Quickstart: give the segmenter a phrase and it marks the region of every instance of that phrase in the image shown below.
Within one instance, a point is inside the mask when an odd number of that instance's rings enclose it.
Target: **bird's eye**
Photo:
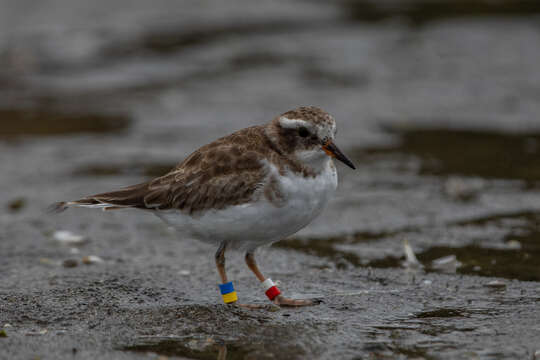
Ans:
[[[307,137],[309,135],[309,131],[305,127],[301,127],[298,129],[298,133],[300,137]]]

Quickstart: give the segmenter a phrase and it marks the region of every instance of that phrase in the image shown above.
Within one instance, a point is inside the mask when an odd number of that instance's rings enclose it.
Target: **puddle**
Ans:
[[[537,263],[540,256],[540,213],[525,213],[501,215],[463,222],[456,226],[497,226],[510,231],[504,238],[504,243],[510,244],[508,248],[490,248],[473,245],[465,245],[461,247],[433,246],[422,252],[416,253],[416,257],[425,267],[425,271],[440,271],[431,264],[434,260],[449,256],[455,256],[460,265],[455,271],[460,274],[476,275],[528,281],[540,281],[540,268]],[[335,247],[341,244],[361,244],[360,239],[364,239],[365,245],[398,233],[366,234],[361,233],[357,235],[324,239],[301,239],[295,238],[277,243],[273,246],[283,248],[292,249],[327,259],[333,262],[337,268],[346,268],[350,266],[384,268],[400,268],[405,258],[401,254],[378,259],[364,259],[355,253],[344,251]],[[402,231],[408,233],[407,238],[414,238],[407,229]],[[519,248],[510,247],[513,242],[519,244]]]
[[[212,43],[233,37],[244,36],[251,36],[265,34],[287,33],[300,28],[314,25],[309,22],[294,22],[278,21],[276,22],[264,22],[240,24],[235,24],[220,26],[208,26],[207,28],[186,30],[182,28],[151,32],[146,34],[140,39],[131,43],[119,44],[115,44],[115,47],[106,50],[106,55],[117,57],[120,56],[130,56],[134,54],[138,54],[142,51],[149,53],[164,54],[176,52],[197,46],[207,46]]]
[[[525,281],[540,281],[540,268],[538,265],[538,256],[540,253],[534,255],[524,251],[517,250],[495,249],[484,248],[476,246],[467,246],[458,248],[452,247],[439,246],[433,247],[417,255],[420,262],[427,264],[436,259],[444,256],[455,255],[461,266],[457,269],[457,273],[464,274],[506,278],[509,279],[517,279]]]
[[[305,358],[306,353],[300,346],[293,344],[287,344],[287,339],[281,342],[270,335],[258,338],[251,338],[249,337],[241,339],[224,341],[218,339],[213,336],[197,335],[191,335],[183,337],[149,337],[141,338],[137,344],[121,347],[120,350],[129,352],[148,353],[152,353],[164,356],[175,356],[183,358],[202,360],[232,360],[255,359],[267,359],[280,358],[286,353],[288,359],[296,359]]]
[[[352,236],[344,237],[337,237],[326,239],[307,239],[293,238],[273,244],[274,247],[297,250],[312,255],[328,259],[333,262],[338,269],[346,269],[349,265],[358,266],[369,266],[386,268],[391,267],[399,267],[401,262],[400,258],[389,258],[377,260],[371,260],[363,259],[356,254],[339,250],[335,248],[335,244],[355,243],[374,241],[390,235],[386,233],[377,234],[375,233],[359,233]]]
[[[465,317],[469,317],[475,315],[494,315],[498,313],[497,311],[492,309],[470,308],[448,308],[444,307],[431,310],[423,311],[416,313],[413,317],[418,319],[433,318],[446,318]]]
[[[475,246],[454,247],[436,246],[415,255],[423,265],[430,265],[433,260],[454,254],[462,265],[457,269],[457,273],[464,274],[507,278],[528,281],[540,281],[540,267],[538,267],[538,258],[540,251],[532,253],[526,251],[506,249],[492,249]],[[293,239],[282,243],[281,247],[293,249],[328,259],[334,263],[338,269],[343,269],[350,265],[361,267],[390,268],[400,268],[405,256],[391,256],[380,259],[369,260],[352,253],[335,249],[334,244],[326,240],[316,240],[308,241]],[[425,271],[439,271],[429,266],[426,266]]]
[[[163,339],[156,338],[145,340],[139,344],[121,348],[121,350],[126,351],[144,353],[153,353],[166,356],[175,356],[192,359],[203,360],[239,360],[243,359],[250,353],[241,347],[233,345],[225,345],[217,343],[211,338],[201,339],[194,338],[178,339],[165,338]]]
[[[530,281],[540,281],[540,268],[537,261],[540,256],[540,213],[528,212],[505,214],[476,219],[466,222],[461,222],[462,225],[491,226],[497,226],[510,229],[509,233],[504,237],[504,242],[509,245],[513,243],[520,244],[518,249],[489,249],[471,246],[457,249],[437,248],[433,248],[424,253],[420,257],[425,256],[427,261],[429,257],[451,252],[457,256],[464,266],[457,271],[461,273],[472,273],[489,276],[498,276],[506,278]]]
[[[277,319],[266,310],[248,310],[241,308],[233,308],[220,305],[188,305],[171,307],[143,308],[135,310],[126,310],[127,325],[139,330],[148,335],[133,338],[127,343],[118,344],[118,350],[142,353],[152,353],[160,355],[194,359],[252,359],[280,358],[285,354],[292,359],[305,358],[307,353],[314,351],[316,345],[304,344],[302,340],[308,339],[320,328],[312,322],[304,323],[300,322],[283,322]]]
[[[456,0],[430,1],[404,1],[400,2],[396,1],[389,2],[387,1],[379,2],[360,0],[345,0],[344,5],[350,18],[359,21],[367,22],[384,20],[390,18],[403,18],[408,20],[413,24],[419,25],[438,20],[453,18],[471,17],[514,16],[522,15],[529,16],[540,12],[540,5],[537,1],[525,0],[512,1]]]
[[[131,122],[129,118],[121,115],[110,115],[91,113],[65,112],[46,108],[38,108],[34,109],[0,109],[0,139],[5,138],[15,138],[25,136],[40,136],[63,135],[78,133],[116,133],[127,129]]]
[[[375,342],[377,343],[368,343],[364,344],[362,350],[370,354],[372,359],[382,359],[386,360],[395,359],[434,359],[428,355],[427,349],[423,349],[417,346],[404,346],[396,342],[387,344],[381,343]],[[360,356],[358,359],[362,359]]]
[[[419,173],[427,175],[453,175],[476,176],[484,178],[513,179],[523,180],[529,183],[540,182],[540,162],[538,161],[540,149],[540,134],[504,134],[500,133],[463,130],[439,129],[413,129],[405,132],[395,132],[401,139],[399,146],[385,149],[372,149],[367,151],[368,154],[409,154],[420,158],[421,162]]]
[[[420,312],[416,314],[415,313],[415,318],[439,318],[458,317],[462,317],[467,316],[465,312],[463,310],[450,308],[441,308],[439,309],[433,310]]]

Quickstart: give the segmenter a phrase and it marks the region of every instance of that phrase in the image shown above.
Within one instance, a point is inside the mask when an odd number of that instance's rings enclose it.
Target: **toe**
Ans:
[[[321,301],[317,299],[292,299],[286,298],[280,295],[273,300],[273,301],[276,305],[283,306],[297,307],[304,306],[310,306],[319,304]]]

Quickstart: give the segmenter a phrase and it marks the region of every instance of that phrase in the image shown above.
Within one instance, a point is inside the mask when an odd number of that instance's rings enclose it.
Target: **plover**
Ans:
[[[280,306],[294,306],[311,305],[315,301],[304,299],[290,299],[283,296],[273,282],[263,276],[255,261],[254,252],[257,247],[278,241],[295,233],[310,223],[320,213],[337,188],[337,172],[332,159],[338,159],[354,170],[354,165],[339,149],[334,142],[336,131],[336,123],[333,117],[320,108],[309,106],[287,111],[266,124],[243,129],[208,144],[195,151],[167,174],[146,182],[109,192],[88,196],[78,200],[55,203],[54,209],[63,210],[70,206],[97,208],[108,210],[131,208],[143,209],[156,215],[180,232],[217,247],[215,258],[217,269],[222,282],[219,287],[225,303],[236,303],[238,299],[232,283],[228,281],[225,269],[225,250],[238,249],[246,251],[245,262],[261,283],[269,300]]]

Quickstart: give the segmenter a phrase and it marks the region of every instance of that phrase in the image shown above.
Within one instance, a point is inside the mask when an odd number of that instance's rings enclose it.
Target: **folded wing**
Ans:
[[[266,174],[266,169],[262,160],[263,154],[256,150],[261,145],[253,142],[253,134],[245,134],[241,132],[254,132],[258,128],[248,128],[207,145],[196,151],[169,173],[153,180],[114,191],[92,195],[75,201],[58,203],[53,206],[53,210],[60,211],[70,206],[76,206],[98,208],[109,210],[125,208],[135,208],[155,210],[177,209],[192,213],[212,208],[220,209],[233,205],[238,205],[250,201],[254,196],[258,196],[258,190],[262,187]],[[252,141],[248,142],[238,140],[248,135]],[[264,140],[262,133],[260,141]]]

